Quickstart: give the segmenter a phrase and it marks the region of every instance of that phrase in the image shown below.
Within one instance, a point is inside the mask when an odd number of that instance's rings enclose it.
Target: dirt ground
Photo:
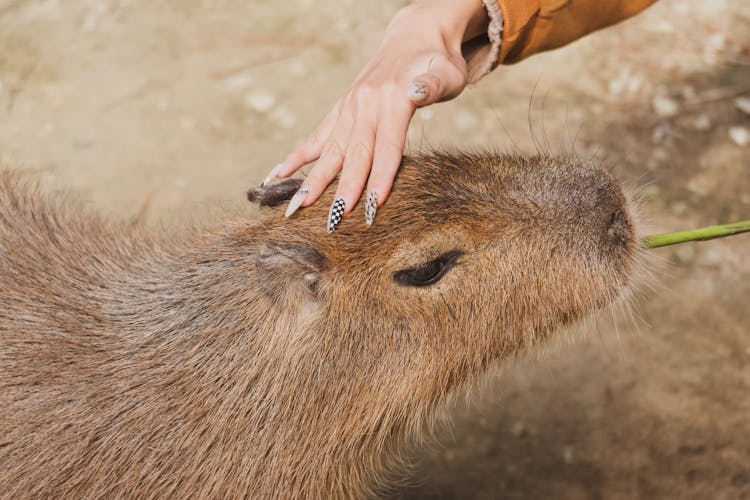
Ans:
[[[242,196],[314,125],[366,61],[390,16],[403,1],[293,0],[282,2],[199,0],[136,2],[129,0],[0,0],[0,156],[61,189],[72,190],[96,210],[117,218],[135,218],[162,228],[229,210],[248,210]],[[417,452],[414,473],[389,495],[397,498],[750,499],[750,235],[653,251],[654,277],[635,295],[630,314],[618,307],[544,348],[508,362],[455,411],[452,428],[442,431],[438,444]],[[529,117],[538,139],[549,142],[551,150],[575,150],[601,159],[642,196],[649,231],[664,231],[750,218],[750,4],[730,1],[663,0],[641,16],[564,48],[497,71],[454,101],[419,112],[410,130],[409,147],[447,146],[534,150]]]

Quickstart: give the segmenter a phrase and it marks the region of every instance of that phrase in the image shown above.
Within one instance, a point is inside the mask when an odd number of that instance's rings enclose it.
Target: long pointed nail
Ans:
[[[271,170],[267,176],[263,181],[261,184],[261,188],[266,186],[274,179],[275,179],[277,174],[279,170],[285,166],[285,164],[283,163],[279,163]]]
[[[428,91],[427,86],[423,84],[418,82],[412,82],[408,84],[407,93],[409,98],[416,101],[420,101],[424,99],[428,95]]]
[[[327,225],[327,232],[329,233],[333,232],[342,219],[344,213],[345,207],[345,201],[341,198],[337,198],[332,204],[329,213]]]
[[[373,191],[369,191],[367,195],[365,206],[365,218],[366,226],[370,227],[373,223],[376,212],[378,207],[377,204],[378,197],[377,193]]]
[[[306,199],[310,191],[306,188],[300,188],[293,196],[290,200],[289,204],[285,212],[285,217],[289,217],[297,211],[301,205]]]

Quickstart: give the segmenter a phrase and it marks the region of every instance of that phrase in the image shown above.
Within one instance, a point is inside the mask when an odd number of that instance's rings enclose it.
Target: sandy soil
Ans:
[[[136,218],[162,227],[200,218],[219,209],[248,210],[242,195],[314,125],[364,62],[399,1],[290,0],[285,2],[231,1],[0,0],[0,154],[23,170],[73,192],[97,210],[117,218]],[[631,315],[616,309],[545,348],[509,362],[453,414],[454,426],[440,435],[440,444],[420,451],[408,484],[388,494],[400,498],[555,498],[568,499],[685,498],[750,499],[750,237],[730,239],[653,251],[657,276],[635,296]],[[457,100],[419,112],[410,131],[409,147],[441,146],[534,149],[528,117],[540,142],[599,158],[641,194],[651,231],[670,230],[747,218],[750,213],[750,144],[742,145],[742,133],[750,130],[747,100],[750,96],[750,7],[739,2],[664,1],[637,18],[559,50],[496,72]]]

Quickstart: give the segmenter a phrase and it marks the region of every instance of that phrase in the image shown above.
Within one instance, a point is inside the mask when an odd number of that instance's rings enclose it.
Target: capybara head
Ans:
[[[568,324],[614,299],[628,283],[637,245],[629,203],[618,184],[606,170],[588,161],[569,157],[450,154],[406,157],[395,183],[394,193],[377,212],[375,224],[367,228],[360,207],[351,212],[331,235],[325,232],[326,210],[332,199],[333,189],[319,202],[282,222],[282,207],[276,209],[275,216],[265,221],[265,248],[259,259],[259,269],[279,308],[296,309],[315,323],[314,329],[370,353],[374,360],[393,354],[405,364],[450,359],[460,368],[475,368],[544,336],[554,328]],[[268,188],[250,189],[248,197],[264,206],[282,205],[294,192],[300,181],[289,180]],[[292,302],[283,300],[294,290]]]

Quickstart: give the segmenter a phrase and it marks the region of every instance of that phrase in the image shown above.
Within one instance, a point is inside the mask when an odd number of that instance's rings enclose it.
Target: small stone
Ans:
[[[275,120],[282,128],[287,129],[291,129],[296,125],[297,121],[296,115],[287,107],[282,105],[280,106],[271,113],[271,118]]]
[[[642,189],[641,194],[644,198],[655,199],[659,197],[661,193],[661,188],[654,184],[650,184]]]
[[[673,24],[666,20],[660,20],[649,27],[655,32],[660,33],[673,33],[675,29]]]
[[[420,108],[418,112],[418,116],[421,120],[426,121],[427,121],[431,120],[434,116],[434,112],[432,109],[428,108]]]
[[[627,76],[623,74],[611,80],[608,85],[608,89],[609,93],[615,95],[619,95],[624,93],[627,87]]]
[[[687,205],[683,202],[674,202],[676,203],[672,204],[671,209],[674,214],[678,216],[683,215],[687,212]]]
[[[525,435],[526,433],[526,429],[525,425],[521,422],[516,422],[513,426],[511,430],[511,434],[512,433],[514,437],[521,437]]]
[[[705,185],[707,184],[705,179],[701,177],[697,177],[690,180],[687,184],[687,189],[693,193],[704,196],[711,190]]]
[[[676,115],[680,112],[680,107],[679,103],[675,100],[669,97],[659,96],[655,96],[652,101],[652,106],[657,115],[664,117],[671,117]]]
[[[696,116],[692,123],[692,126],[695,131],[705,132],[710,130],[712,126],[712,123],[710,118],[707,114],[703,113],[697,116]]]
[[[715,33],[708,37],[705,45],[708,49],[716,51],[723,51],[726,47],[727,43],[727,39],[725,35],[720,33]]]
[[[691,14],[691,9],[687,2],[679,2],[672,5],[672,9],[675,14],[684,16]]]
[[[291,60],[287,66],[287,70],[290,76],[296,78],[300,78],[305,76],[309,73],[309,69],[304,59],[300,58],[296,58]]]
[[[180,121],[180,127],[184,129],[189,130],[193,129],[195,125],[195,120],[189,117],[183,117]]]
[[[734,126],[730,127],[728,133],[733,142],[739,146],[745,146],[750,144],[750,132],[747,128],[740,126]]]
[[[467,110],[460,110],[457,114],[454,120],[454,124],[459,130],[464,131],[471,129],[477,126],[479,121],[476,115]]]
[[[682,245],[678,245],[675,251],[675,256],[678,262],[683,265],[688,265],[692,263],[695,259],[696,253],[694,246],[690,244],[686,244]]]
[[[696,92],[694,87],[690,85],[685,85],[681,87],[680,92],[681,97],[685,100],[690,100],[695,99],[696,95]]]
[[[661,123],[653,129],[651,138],[653,143],[657,144],[661,143],[671,135],[671,127],[666,123]]]
[[[750,115],[750,97],[746,96],[742,96],[735,99],[734,103],[737,108],[744,113]]]
[[[276,99],[274,95],[268,92],[262,91],[246,94],[244,102],[249,108],[257,112],[262,113],[268,112],[274,106]]]
[[[574,452],[573,447],[569,446],[565,446],[563,450],[562,455],[563,460],[566,464],[570,464],[573,462],[574,458]]]
[[[634,94],[640,90],[643,85],[644,81],[644,76],[640,74],[637,74],[630,77],[627,81],[627,90],[630,94]]]
[[[245,88],[251,84],[253,80],[252,76],[248,73],[241,73],[233,75],[225,80],[225,86],[228,90],[233,91],[241,90]]]

